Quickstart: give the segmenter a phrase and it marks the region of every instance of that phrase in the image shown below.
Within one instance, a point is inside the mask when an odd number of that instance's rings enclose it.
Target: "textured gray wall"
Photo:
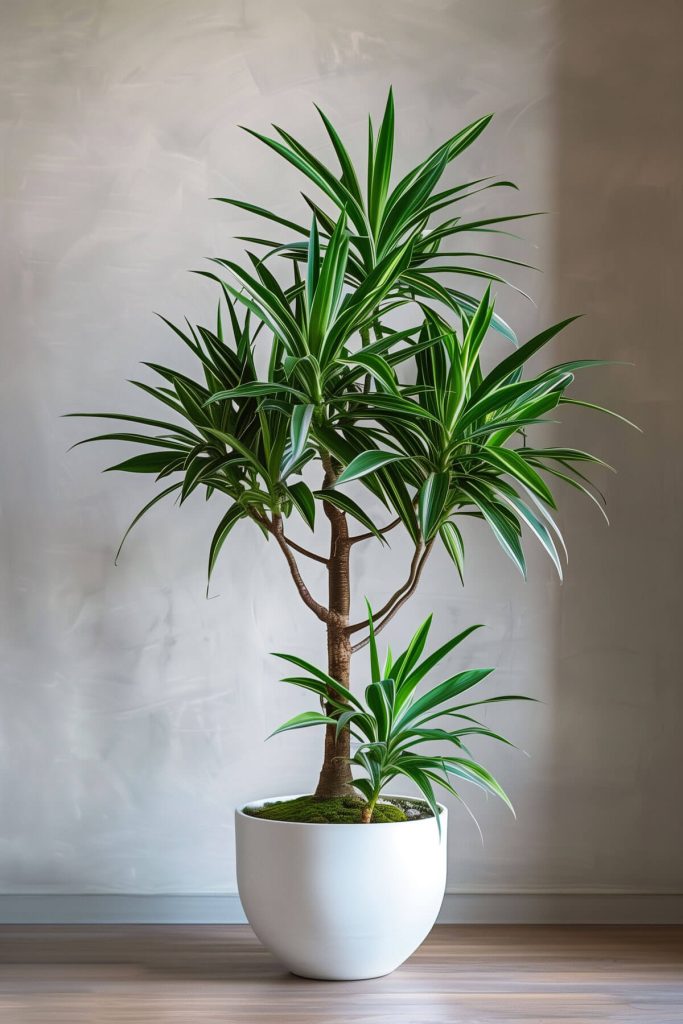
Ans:
[[[545,269],[544,276],[517,279],[539,298],[539,309],[504,291],[498,304],[524,335],[575,310],[589,314],[555,352],[632,359],[638,367],[605,369],[584,385],[584,396],[609,401],[647,428],[644,437],[598,418],[569,417],[560,435],[569,443],[594,447],[621,470],[604,480],[614,524],[608,532],[596,511],[566,496],[563,518],[570,549],[569,577],[562,588],[529,540],[530,582],[525,585],[482,530],[471,530],[467,587],[463,593],[441,554],[427,570],[420,595],[391,627],[392,642],[433,608],[440,636],[476,620],[490,626],[468,645],[471,664],[496,664],[495,689],[532,693],[546,703],[490,717],[532,756],[493,751],[489,761],[513,795],[519,820],[473,797],[486,835],[484,849],[463,814],[453,816],[449,885],[467,891],[677,890],[683,885],[678,787],[681,697],[678,664],[681,475],[680,344],[675,290],[680,256],[680,135],[674,132],[681,83],[675,41],[682,8],[675,3],[606,2],[519,0],[252,0],[6,0],[2,7],[0,126],[3,140],[0,423],[0,542],[1,736],[0,886],[5,892],[210,893],[234,891],[231,808],[245,798],[309,788],[318,768],[319,738],[311,732],[263,743],[263,737],[299,703],[282,685],[268,650],[287,648],[321,657],[323,635],[295,596],[277,552],[246,526],[235,535],[215,577],[214,600],[204,600],[205,553],[218,510],[199,501],[181,511],[161,507],[132,535],[118,569],[112,559],[121,532],[150,492],[142,479],[98,475],[108,453],[87,447],[66,455],[83,424],[57,418],[70,409],[149,408],[126,382],[141,359],[185,359],[152,312],[209,317],[215,296],[207,283],[184,272],[206,256],[236,254],[249,220],[206,200],[217,193],[241,196],[301,214],[297,176],[235,127],[238,122],[263,130],[272,119],[317,146],[323,143],[311,102],[323,105],[361,153],[367,109],[379,112],[390,81],[398,94],[398,157],[404,168],[476,115],[495,110],[494,126],[457,167],[458,179],[500,173],[522,183],[514,209],[550,209],[550,217],[528,225],[525,253]],[[398,543],[389,557],[369,548],[356,557],[356,598],[382,599],[403,573],[408,550]],[[511,203],[493,196],[487,209]]]

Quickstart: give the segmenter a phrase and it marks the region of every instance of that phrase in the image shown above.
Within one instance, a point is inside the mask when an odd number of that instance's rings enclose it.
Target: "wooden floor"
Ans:
[[[396,973],[383,979],[352,983],[310,982],[288,975],[263,949],[246,926],[125,926],[41,927],[13,926],[0,928],[0,1021],[4,1024],[214,1024],[256,1024],[266,1021],[282,1024],[514,1024],[585,1024],[589,1022],[683,1024],[683,927],[497,926],[438,926],[422,949]]]

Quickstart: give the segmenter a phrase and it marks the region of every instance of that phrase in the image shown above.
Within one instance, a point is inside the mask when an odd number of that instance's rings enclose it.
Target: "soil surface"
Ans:
[[[339,824],[360,824],[365,801],[361,798],[347,797],[319,800],[312,796],[303,796],[291,800],[273,801],[258,807],[246,806],[243,810],[248,815],[269,820],[310,823]],[[399,822],[420,819],[434,816],[428,806],[420,800],[412,800],[396,797],[384,797],[376,804],[371,823]]]

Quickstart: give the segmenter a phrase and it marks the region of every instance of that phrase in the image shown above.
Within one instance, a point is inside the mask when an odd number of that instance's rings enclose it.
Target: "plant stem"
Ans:
[[[363,807],[361,814],[361,823],[367,824],[371,822],[375,806],[378,798],[378,793]]]
[[[284,536],[282,516],[278,513],[273,515],[272,521],[268,522],[266,527],[275,538],[287,561],[293,581],[304,603],[323,621],[328,624],[332,621],[328,609],[314,599],[303,580],[298,565],[290,547]]]
[[[350,680],[351,645],[347,630],[350,606],[350,542],[345,514],[328,503],[323,502],[324,511],[330,523],[330,550],[327,567],[328,573],[328,605],[329,617],[327,624],[328,674],[348,689]],[[344,728],[336,738],[336,725],[327,725],[325,733],[324,758],[315,796],[322,799],[352,795],[350,759],[350,731]],[[330,486],[338,476],[330,456],[326,455],[324,459],[325,471],[325,486]],[[331,695],[339,699],[339,694]]]

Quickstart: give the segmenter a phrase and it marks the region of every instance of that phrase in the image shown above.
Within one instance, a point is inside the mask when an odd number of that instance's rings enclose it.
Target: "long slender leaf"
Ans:
[[[244,517],[244,511],[238,504],[233,504],[228,510],[221,520],[214,534],[211,544],[209,554],[207,578],[207,589],[220,551],[227,537],[234,526],[238,521]]]
[[[134,527],[145,514],[156,504],[169,494],[180,489],[182,485],[180,482],[172,485],[158,494],[139,511],[127,528],[117,549],[114,561],[116,564],[124,544],[128,536]]]
[[[335,482],[335,486],[355,480],[374,472],[394,462],[402,460],[404,456],[395,453],[379,451],[368,451],[357,455],[339,476]]]
[[[442,517],[445,509],[449,488],[450,475],[448,471],[430,474],[420,490],[418,505],[418,516],[422,534],[426,540],[430,540],[440,526]]]

